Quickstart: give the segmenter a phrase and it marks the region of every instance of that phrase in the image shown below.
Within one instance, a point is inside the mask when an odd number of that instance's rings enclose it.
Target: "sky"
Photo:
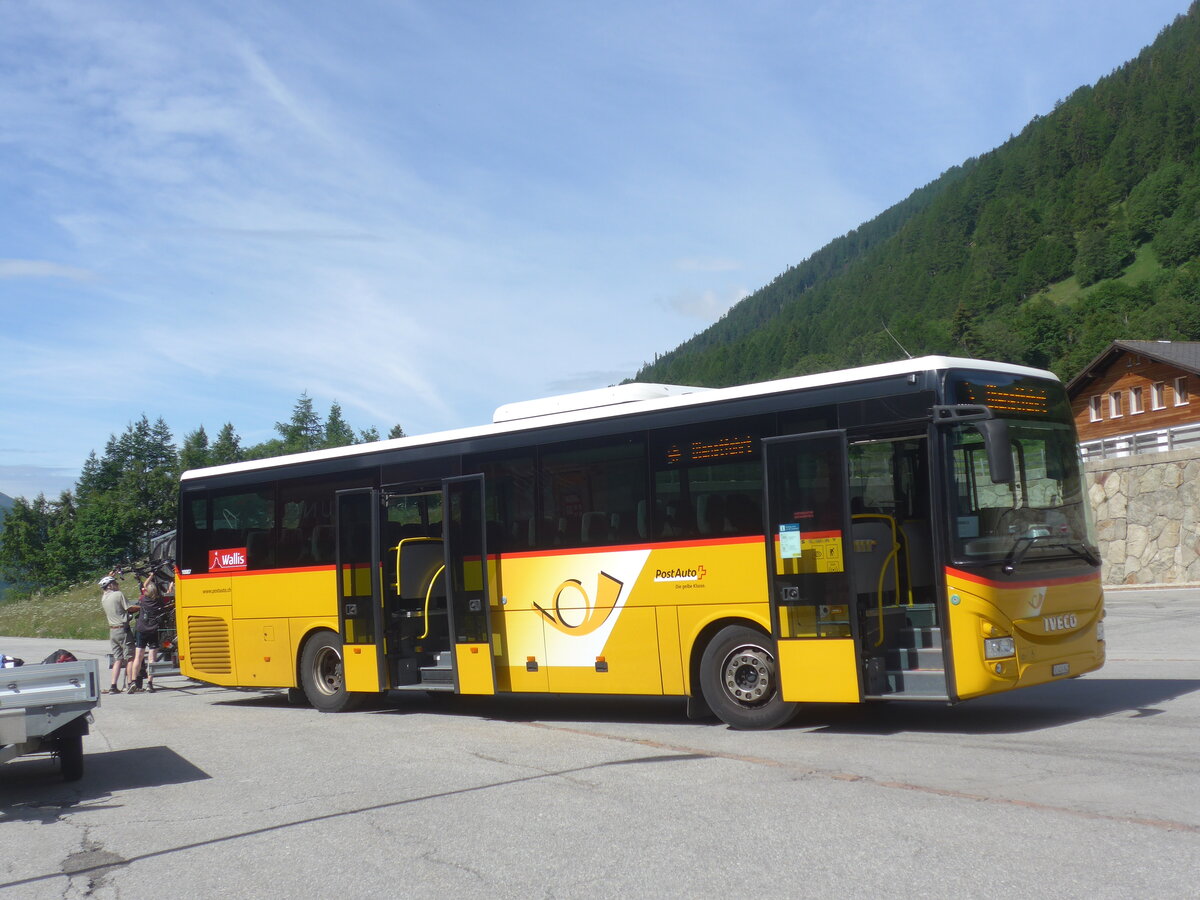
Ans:
[[[335,401],[352,427],[419,434],[486,423],[500,404],[613,385],[714,322],[737,301],[953,166],[998,146],[1064,97],[1131,59],[1188,6],[1185,0],[865,0],[634,2],[326,0],[0,1],[0,494],[53,498],[73,485],[86,458],[143,416],[165,420],[178,442],[202,425],[211,439],[230,422],[247,445],[269,439],[305,393],[322,416]]]

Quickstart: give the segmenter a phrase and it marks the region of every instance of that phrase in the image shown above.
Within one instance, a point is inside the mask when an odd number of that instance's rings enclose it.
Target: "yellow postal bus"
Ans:
[[[1061,383],[1048,372],[1007,364],[929,357],[722,390],[639,384],[500,407],[491,425],[185,472],[181,480],[177,589],[180,664],[185,675],[224,686],[297,688],[320,710],[346,710],[367,695],[411,691],[680,695],[693,715],[712,714],[740,729],[781,725],[802,702],[956,701],[1080,675],[1103,665],[1105,651],[1099,562],[1069,404]]]

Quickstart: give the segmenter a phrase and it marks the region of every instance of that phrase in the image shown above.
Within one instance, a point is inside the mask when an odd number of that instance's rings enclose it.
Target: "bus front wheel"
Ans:
[[[706,648],[701,659],[700,680],[704,699],[715,714],[733,728],[746,730],[774,728],[788,722],[796,713],[799,707],[782,699],[772,641],[762,632],[746,626],[733,625],[720,630]]]
[[[347,691],[345,686],[342,642],[337,634],[324,630],[306,642],[301,658],[300,671],[301,686],[310,704],[315,708],[325,712],[339,712],[351,710],[362,701],[361,695]]]

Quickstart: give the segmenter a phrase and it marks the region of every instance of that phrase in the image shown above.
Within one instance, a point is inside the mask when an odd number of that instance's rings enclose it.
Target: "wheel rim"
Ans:
[[[332,696],[341,690],[343,678],[342,661],[340,654],[333,647],[322,647],[317,653],[312,666],[313,682],[318,691],[327,696]]]
[[[722,668],[722,683],[730,698],[740,705],[750,707],[759,706],[771,699],[775,690],[775,661],[771,654],[763,648],[755,645],[742,645],[730,652],[725,658]]]

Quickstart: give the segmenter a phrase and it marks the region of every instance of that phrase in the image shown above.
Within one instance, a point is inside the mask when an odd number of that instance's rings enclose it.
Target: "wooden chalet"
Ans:
[[[1115,341],[1066,385],[1085,459],[1173,449],[1177,446],[1200,443],[1200,342],[1138,341]]]

